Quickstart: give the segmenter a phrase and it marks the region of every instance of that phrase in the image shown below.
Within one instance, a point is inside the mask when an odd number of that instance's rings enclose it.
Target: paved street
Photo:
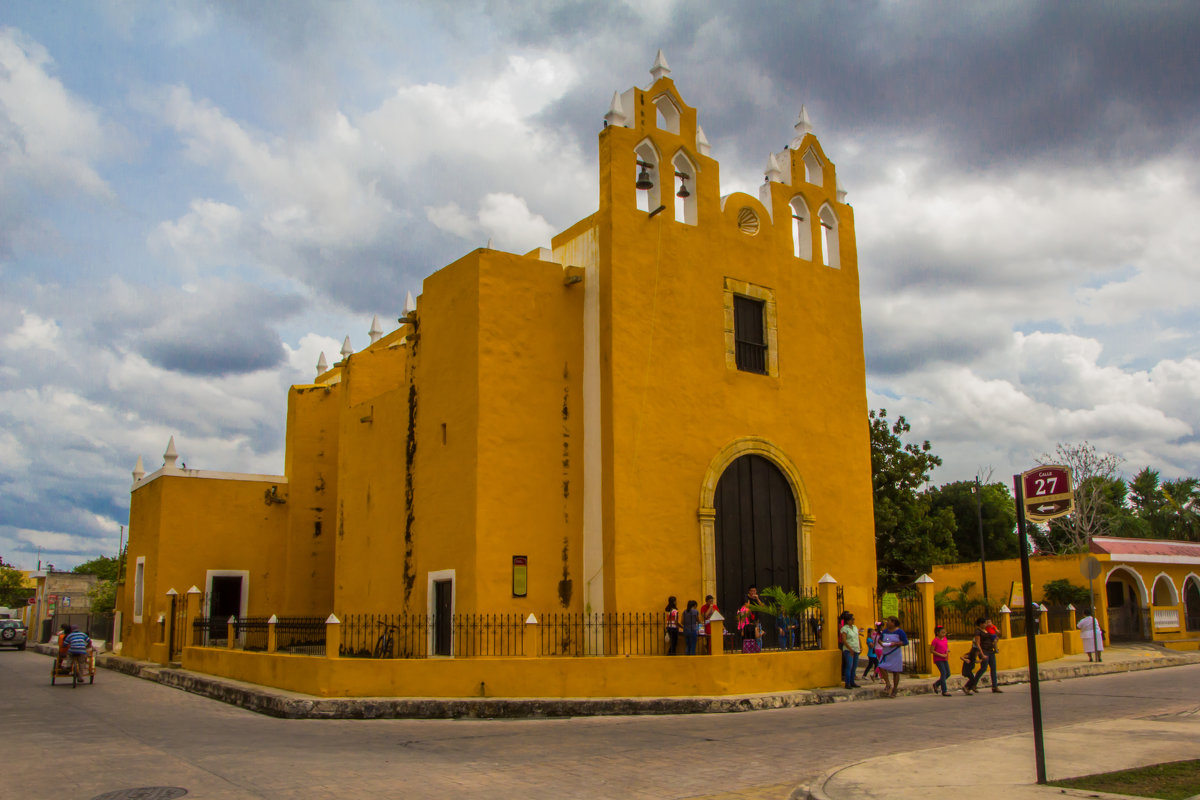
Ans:
[[[144,786],[179,786],[188,790],[187,798],[445,798],[481,796],[535,798],[785,798],[794,787],[834,767],[863,758],[1026,731],[1030,723],[1027,686],[1007,686],[1003,694],[945,698],[930,695],[738,714],[488,721],[340,720],[287,720],[271,718],[109,671],[99,671],[96,686],[49,686],[49,658],[28,652],[0,652],[0,718],[3,722],[6,762],[20,766],[5,773],[4,797],[87,799],[106,792]],[[1197,708],[1200,665],[1042,683],[1047,728],[1120,716],[1140,716]]]

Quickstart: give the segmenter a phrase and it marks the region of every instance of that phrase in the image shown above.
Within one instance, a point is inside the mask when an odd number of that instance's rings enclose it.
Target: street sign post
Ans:
[[[1031,703],[1033,720],[1036,776],[1038,785],[1047,783],[1045,760],[1036,641],[1031,622],[1034,618],[1034,607],[1029,560],[1029,542],[1025,520],[1040,522],[1070,513],[1073,507],[1073,497],[1070,468],[1058,465],[1047,465],[1013,476],[1017,515],[1024,609],[1026,623],[1025,628],[1029,668]]]
[[[1025,517],[1036,522],[1041,522],[1070,513],[1073,508],[1073,491],[1070,468],[1057,465],[1046,465],[1023,473],[1021,477],[1024,497]]]

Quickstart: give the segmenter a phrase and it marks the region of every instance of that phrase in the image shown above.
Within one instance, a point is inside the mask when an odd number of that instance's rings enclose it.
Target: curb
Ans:
[[[733,696],[642,698],[634,697],[596,698],[326,698],[304,695],[105,653],[97,656],[97,666],[196,694],[270,716],[291,719],[404,719],[558,718],[580,716],[652,715],[743,712],[873,700],[880,696],[872,686],[854,690],[834,688]],[[1143,661],[1111,663],[1091,663],[1038,669],[1040,680],[1057,680],[1101,674],[1110,674],[1200,663],[1200,654],[1172,654]],[[909,680],[902,694],[908,696],[931,693],[931,681],[923,677]],[[998,673],[1000,686],[1028,682],[1028,668]],[[57,648],[46,644],[30,644],[32,650],[53,657]],[[949,685],[957,689],[965,680],[954,676]]]

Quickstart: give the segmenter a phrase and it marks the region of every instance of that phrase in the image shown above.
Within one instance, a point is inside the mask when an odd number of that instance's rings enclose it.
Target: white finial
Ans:
[[[381,338],[383,333],[377,313],[373,318],[370,329],[368,333],[371,343],[373,344]]]
[[[344,340],[340,353],[343,359],[345,359],[354,352],[350,341],[350,337],[347,335]]]
[[[611,125],[618,126],[623,126],[627,119],[622,106],[619,93],[615,91],[608,111],[604,117],[605,122]]]
[[[167,448],[163,456],[164,464],[167,469],[175,469],[178,456],[173,436],[170,436]]]
[[[818,581],[819,584],[836,584],[837,582],[829,573],[825,573]]]
[[[415,301],[410,291],[406,293],[405,303],[403,310],[404,316],[408,316],[415,311]],[[489,239],[488,245],[490,250],[491,244],[491,240]]]
[[[489,237],[486,244],[486,249],[490,250],[494,249],[493,246],[493,241],[492,237]]]
[[[839,203],[845,203],[847,193],[839,177],[836,186],[836,198]]]
[[[930,584],[934,583],[933,579],[927,574],[922,574],[914,583],[921,584]]]
[[[697,149],[701,155],[710,155],[711,151],[711,147],[701,126],[697,125],[697,135],[696,139]]]
[[[670,69],[666,61],[663,51],[659,48],[654,65],[650,71],[653,79],[656,82],[670,73]]]
[[[327,371],[328,371],[328,363],[323,350],[320,354],[316,367],[318,377],[319,376]]]
[[[782,171],[775,153],[770,153],[764,173],[766,180],[778,182],[782,179]]]
[[[813,128],[805,107],[802,105],[797,122],[794,126],[795,134],[790,145],[791,149],[799,149],[804,136],[812,132]]]
[[[139,453],[132,475],[133,479],[135,483],[139,482],[145,474],[142,457]]]

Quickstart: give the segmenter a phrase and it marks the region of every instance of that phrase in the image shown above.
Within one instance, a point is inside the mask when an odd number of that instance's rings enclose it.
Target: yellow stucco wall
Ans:
[[[1031,586],[1035,601],[1042,601],[1044,583],[1064,578],[1077,586],[1088,587],[1088,581],[1080,572],[1081,555],[1048,556],[1040,555],[1030,557]],[[1021,568],[1019,559],[987,561],[987,580],[990,598],[1005,605],[1010,602],[1010,591],[1015,581],[1018,591],[1021,585]],[[938,589],[948,586],[957,587],[968,581],[975,581],[971,595],[982,595],[982,575],[979,561],[934,566],[930,573]],[[1103,578],[1098,578],[1094,584],[1098,604],[1104,589]]]
[[[287,504],[265,503],[264,493],[276,485],[278,495],[286,500],[287,484],[279,482],[212,479],[175,475],[162,475],[135,490],[131,513],[125,580],[120,607],[123,612],[123,653],[135,657],[148,657],[150,646],[159,640],[158,616],[169,612],[168,590],[174,589],[182,600],[193,585],[205,593],[209,571],[246,571],[247,616],[268,616],[285,605],[286,584],[282,571],[287,523]],[[145,557],[142,623],[136,622],[132,607],[137,558]]]
[[[285,582],[283,606],[274,613],[293,615],[326,615],[333,610],[333,579],[337,530],[338,462],[342,385],[293,386],[289,392],[284,473],[289,477],[289,500],[287,512],[286,560],[280,578]]]
[[[810,581],[828,572],[847,587],[847,605],[868,607],[875,565],[864,362],[852,209],[835,200],[835,168],[826,159],[823,186],[800,181],[794,165],[792,186],[772,185],[773,209],[744,194],[720,198],[718,163],[693,151],[693,113],[674,95],[683,112],[679,135],[656,129],[645,99],[674,89],[668,78],[645,92],[635,91],[638,121],[633,128],[609,127],[601,135],[600,274],[605,442],[605,535],[612,541],[611,609],[659,607],[667,594],[702,599],[701,543],[696,515],[706,467],[723,447],[745,437],[764,436],[797,465],[812,516]],[[727,368],[723,292],[727,277],[773,290],[777,307],[778,376],[764,376]],[[637,145],[649,139],[665,162],[682,150],[696,165],[697,226],[676,222],[669,211],[652,217],[636,207],[632,180]],[[788,198],[804,194],[812,210],[830,202],[838,212],[841,266],[836,269],[793,256]],[[758,215],[758,232],[752,237],[738,228],[738,213],[748,207]],[[795,166],[808,143],[790,155]],[[645,569],[648,554],[654,554],[654,569]]]
[[[374,661],[365,659],[336,659],[187,647],[183,659],[183,668],[319,696],[492,697],[639,697],[707,696],[784,691],[833,685],[839,682],[840,654],[836,651],[798,651],[750,656],[640,657],[431,659]]]
[[[1163,629],[1152,627],[1150,639],[1161,641],[1200,638],[1200,631],[1188,631],[1185,624],[1184,591],[1188,580],[1200,582],[1200,565],[1132,561],[1100,552],[1093,555],[1101,562],[1103,572],[1093,583],[1100,625],[1107,631],[1112,631],[1106,588],[1108,580],[1121,581],[1135,587],[1142,608],[1175,608],[1180,626]],[[1035,600],[1042,601],[1044,584],[1052,580],[1065,579],[1078,586],[1087,587],[1090,582],[1080,573],[1080,565],[1088,554],[1056,556],[1034,556],[1030,558],[1031,584]],[[986,562],[990,595],[1007,604],[1012,581],[1020,587],[1021,575],[1019,558]],[[958,586],[969,579],[977,582],[972,594],[981,593],[980,564],[972,563],[934,566],[932,575],[938,587],[947,585]],[[1168,599],[1165,582],[1159,586],[1162,592],[1159,605],[1153,603],[1153,589],[1161,575],[1174,586],[1175,594]],[[1169,602],[1177,597],[1178,603]]]

